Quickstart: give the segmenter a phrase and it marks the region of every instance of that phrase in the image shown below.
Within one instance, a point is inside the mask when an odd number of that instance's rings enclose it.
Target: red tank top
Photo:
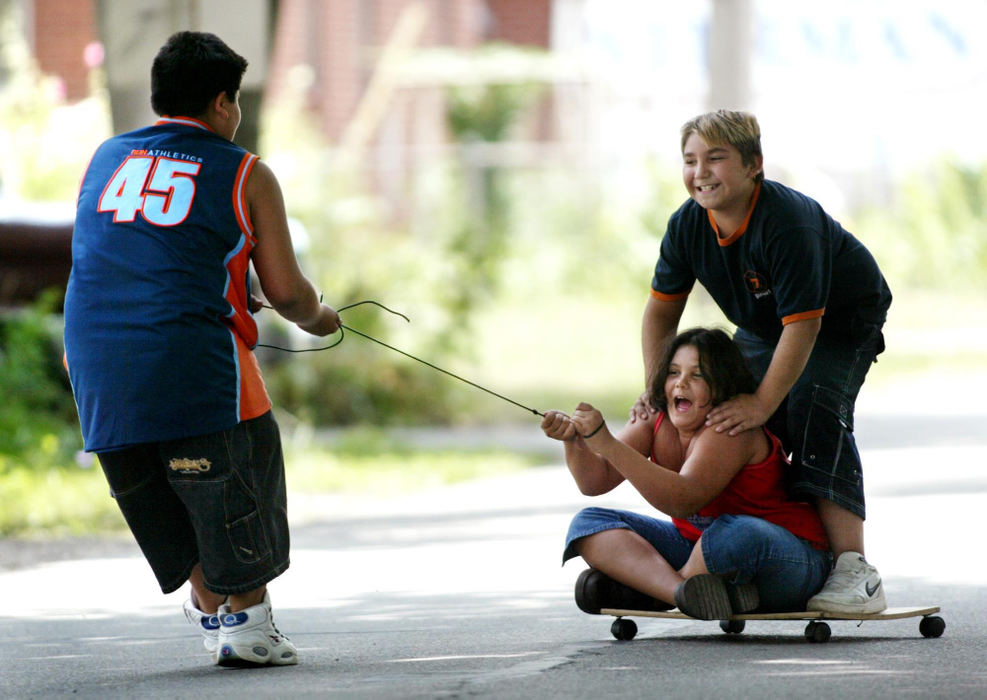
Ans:
[[[719,495],[688,519],[671,518],[682,536],[691,541],[698,540],[703,531],[720,515],[726,514],[755,516],[785,528],[797,536],[808,541],[817,549],[829,550],[829,543],[820,519],[814,507],[809,503],[793,500],[786,491],[784,484],[784,471],[789,468],[789,463],[783,452],[779,439],[765,429],[765,433],[772,445],[768,457],[759,463],[744,465]],[[660,412],[654,431],[656,435],[665,415]],[[652,447],[651,461],[657,464]]]

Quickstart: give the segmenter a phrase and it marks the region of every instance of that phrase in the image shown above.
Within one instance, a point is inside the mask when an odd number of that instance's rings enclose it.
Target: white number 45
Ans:
[[[159,157],[133,155],[126,159],[107,184],[100,198],[98,212],[114,212],[114,223],[134,221],[139,210],[146,221],[159,226],[172,226],[182,223],[190,211],[196,191],[194,178],[199,172],[201,164],[195,162]]]

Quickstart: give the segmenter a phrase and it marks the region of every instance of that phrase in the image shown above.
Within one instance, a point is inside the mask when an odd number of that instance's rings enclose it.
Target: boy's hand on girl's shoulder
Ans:
[[[632,425],[639,420],[646,421],[654,417],[657,412],[653,407],[650,402],[649,392],[646,391],[640,395],[631,408],[629,414],[629,421]]]
[[[735,436],[745,431],[763,426],[771,416],[771,412],[763,407],[756,395],[750,394],[741,394],[720,404],[710,411],[707,417],[706,426],[711,427],[717,432],[727,432],[731,436]]]

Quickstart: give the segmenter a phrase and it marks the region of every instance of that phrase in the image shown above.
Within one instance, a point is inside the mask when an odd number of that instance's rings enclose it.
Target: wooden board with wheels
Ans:
[[[883,621],[919,617],[919,632],[923,637],[934,638],[942,635],[945,628],[944,620],[936,615],[941,609],[937,606],[925,607],[895,607],[876,614],[848,614],[805,611],[774,613],[755,613],[734,615],[727,619],[719,621],[722,631],[731,634],[738,634],[744,631],[746,621],[759,620],[803,620],[808,622],[804,633],[807,640],[814,643],[821,643],[829,640],[832,631],[827,621],[837,620],[858,621]],[[637,632],[637,624],[629,617],[641,617],[688,620],[697,620],[676,609],[662,612],[603,608],[599,614],[617,617],[611,627],[612,635],[619,640],[632,640]]]

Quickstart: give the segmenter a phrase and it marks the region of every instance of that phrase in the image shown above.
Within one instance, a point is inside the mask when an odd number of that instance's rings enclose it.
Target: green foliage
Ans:
[[[59,536],[126,531],[125,522],[109,492],[102,470],[95,468],[84,470],[74,466],[53,466],[42,468],[32,465],[4,468],[0,484],[0,537],[43,534]]]
[[[447,124],[454,140],[462,146],[453,157],[419,174],[412,186],[418,190],[416,218],[409,231],[389,220],[387,209],[360,187],[360,173],[343,169],[304,112],[303,101],[290,94],[267,114],[263,147],[273,153],[268,159],[285,189],[287,206],[308,232],[309,244],[302,265],[325,292],[326,301],[336,307],[371,298],[410,316],[411,326],[371,306],[342,312],[344,324],[445,368],[471,353],[476,312],[498,295],[501,263],[509,251],[515,220],[507,170],[478,159],[474,144],[505,139],[536,91],[531,86],[490,85],[449,90]],[[265,363],[265,378],[274,403],[301,418],[321,424],[377,423],[398,424],[452,421],[461,403],[453,380],[351,333],[342,345],[324,353],[309,353]]]
[[[865,244],[873,251],[894,290],[901,287],[982,292],[987,274],[987,163],[975,166],[942,160],[930,173],[913,173],[903,180],[890,207],[869,207],[860,212],[854,225]]]
[[[34,307],[5,316],[0,323],[0,394],[5,402],[0,417],[0,474],[18,464],[37,469],[71,462],[74,454],[81,446],[74,404],[64,368],[61,362],[60,328],[53,328],[50,324],[58,318],[51,314],[59,299],[59,292],[53,291],[44,295]]]
[[[515,123],[520,112],[527,107],[533,94],[538,88],[533,85],[495,84],[465,86],[453,86],[446,90],[446,123],[454,140],[462,144],[473,141],[498,142],[505,140]]]
[[[502,142],[509,136],[519,114],[529,106],[538,89],[534,85],[487,84],[464,87],[456,86],[446,89],[446,124],[455,143],[459,145],[459,158],[449,185],[451,201],[461,203],[450,212],[443,254],[452,264],[449,268],[453,273],[438,290],[440,302],[449,315],[446,330],[436,338],[438,346],[463,353],[464,341],[472,340],[472,321],[479,306],[490,301],[498,293],[501,263],[508,249],[508,240],[514,233],[512,218],[514,199],[509,187],[509,173],[505,168],[483,160],[475,150],[478,144]]]
[[[290,356],[264,368],[265,381],[276,406],[302,422],[317,425],[348,425],[356,423],[421,425],[447,422],[449,409],[449,383],[424,366],[420,368],[412,361],[389,355],[386,348],[378,348],[350,332],[341,346],[324,352]]]

